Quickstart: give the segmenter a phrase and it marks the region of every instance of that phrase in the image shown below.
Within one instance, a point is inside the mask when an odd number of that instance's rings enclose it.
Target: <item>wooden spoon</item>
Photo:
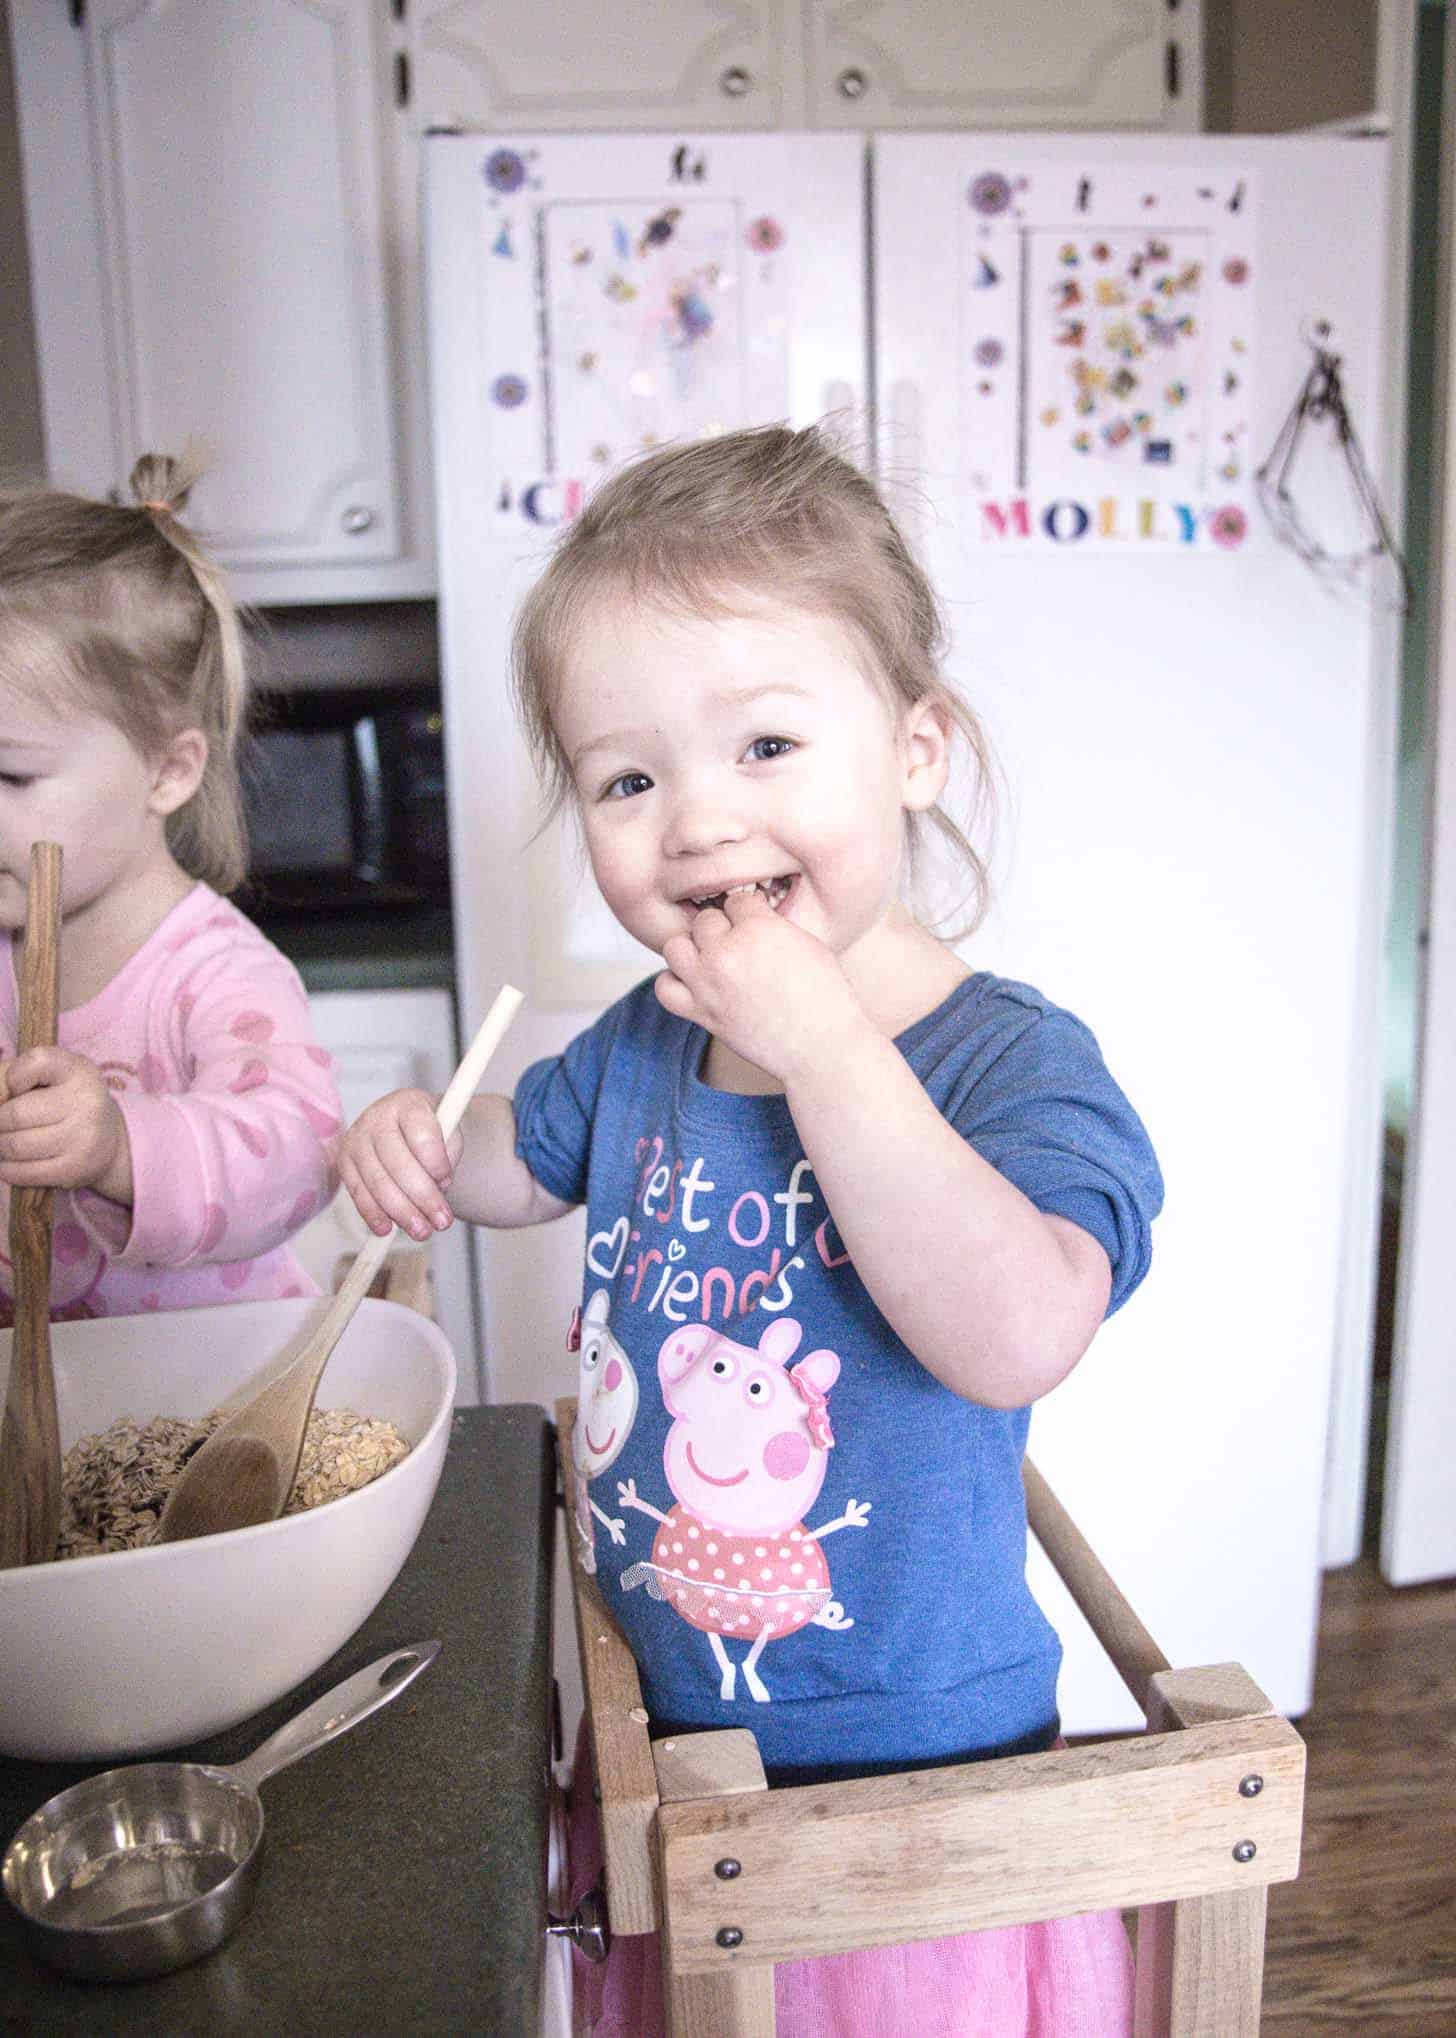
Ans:
[[[213,1432],[184,1467],[162,1513],[157,1540],[165,1544],[273,1520],[283,1512],[297,1474],[307,1422],[324,1367],[398,1235],[397,1228],[382,1236],[371,1233],[316,1328],[309,1333],[289,1364],[270,1378],[260,1392]],[[522,994],[508,985],[501,990],[436,1109],[442,1131],[448,1139],[479,1086],[490,1059],[522,1002]]]
[[[9,1235],[14,1287],[14,1329],[6,1408],[0,1427],[0,1568],[50,1561],[56,1554],[61,1515],[61,1458],[49,1328],[53,1189],[19,1186],[11,1191]],[[37,842],[32,846],[20,988],[17,1053],[56,1042],[58,1013],[59,934],[62,851],[56,844]]]

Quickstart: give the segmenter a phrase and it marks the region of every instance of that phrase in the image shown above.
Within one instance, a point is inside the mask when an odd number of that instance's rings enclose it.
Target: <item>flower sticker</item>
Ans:
[[[1005,212],[1012,202],[1012,188],[1006,177],[1000,173],[986,172],[977,176],[969,186],[968,199],[973,210],[986,217],[993,217]]]
[[[747,244],[754,252],[770,254],[779,250],[785,242],[784,230],[776,219],[765,215],[752,221],[746,231]]]
[[[520,375],[508,373],[498,376],[494,381],[491,392],[493,401],[502,408],[514,409],[525,401],[528,391],[527,382]]]
[[[1209,522],[1209,534],[1215,544],[1224,549],[1235,549],[1242,544],[1247,533],[1247,521],[1244,511],[1236,505],[1228,504],[1215,511]]]
[[[509,194],[520,190],[526,179],[526,165],[520,154],[508,148],[500,148],[493,151],[482,166],[482,174],[489,187],[498,193]]]

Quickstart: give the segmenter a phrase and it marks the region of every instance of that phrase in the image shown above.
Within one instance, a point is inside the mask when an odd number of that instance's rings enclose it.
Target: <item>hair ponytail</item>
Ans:
[[[240,616],[221,572],[180,518],[202,469],[199,456],[190,453],[179,460],[150,453],[136,460],[128,482],[142,511],[185,562],[208,611],[199,643],[193,697],[208,745],[208,763],[194,798],[168,820],[169,841],[183,868],[214,871],[211,880],[220,891],[234,890],[246,874],[247,860],[238,759],[247,706],[247,673]]]
[[[124,507],[53,490],[0,499],[0,636],[9,672],[53,701],[70,697],[112,721],[143,755],[155,756],[184,728],[199,727],[208,741],[208,762],[198,791],[166,821],[168,842],[181,867],[224,893],[235,889],[246,873],[246,843],[237,755],[246,714],[247,680],[240,617],[221,573],[182,518],[200,462],[152,454],[137,460],[130,478],[136,505]]]

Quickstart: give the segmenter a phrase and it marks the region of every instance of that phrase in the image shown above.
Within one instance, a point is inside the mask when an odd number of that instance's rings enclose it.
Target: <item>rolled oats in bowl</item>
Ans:
[[[184,1464],[227,1417],[216,1411],[196,1421],[158,1415],[143,1425],[123,1416],[98,1433],[84,1436],[65,1453],[62,1470],[62,1516],[57,1556],[62,1559],[137,1549],[155,1541],[162,1510]],[[391,1422],[345,1409],[314,1409],[309,1416],[298,1473],[284,1512],[294,1514],[318,1507],[367,1485],[408,1454],[410,1443]]]
[[[318,1321],[318,1298],[309,1296],[51,1324],[61,1453],[70,1455],[65,1560],[0,1569],[0,1759],[125,1763],[195,1745],[293,1692],[355,1636],[408,1561],[434,1499],[453,1429],[457,1366],[439,1325],[413,1309],[367,1295],[331,1358],[315,1429],[343,1431],[343,1451],[306,1470],[290,1512],[269,1524],[172,1543],[158,1541],[158,1518],[185,1451],[215,1429],[218,1409],[240,1407]],[[373,1455],[381,1431],[349,1411],[386,1421],[402,1440]],[[337,1494],[342,1505],[302,1504]],[[152,1428],[156,1416],[183,1420]]]

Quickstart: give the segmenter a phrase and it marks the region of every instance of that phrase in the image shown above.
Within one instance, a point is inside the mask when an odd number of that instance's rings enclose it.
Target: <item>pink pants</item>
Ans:
[[[774,1973],[778,2038],[1002,2038],[1126,2038],[1132,2022],[1133,1964],[1121,1917],[1114,1911],[781,1964]],[[650,1935],[614,1939],[609,1959],[598,1965],[573,1954],[574,2030],[595,2038],[665,2038],[659,1937]],[[602,1861],[600,1823],[593,1800],[590,1743],[584,1726],[578,1737],[569,1812],[569,1872],[572,1905],[600,1880]]]

